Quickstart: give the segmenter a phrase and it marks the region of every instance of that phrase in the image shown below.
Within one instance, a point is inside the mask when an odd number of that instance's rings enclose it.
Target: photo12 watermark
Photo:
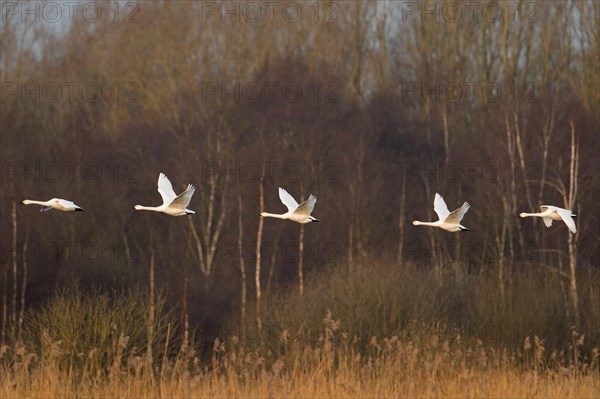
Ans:
[[[242,23],[251,24],[279,22],[290,23],[303,23],[310,22],[324,24],[339,23],[342,19],[343,8],[339,2],[329,1],[322,2],[318,1],[202,1],[198,3],[201,8],[201,19],[202,23],[217,22],[225,24],[235,24]]]
[[[136,23],[140,21],[140,3],[131,1],[59,1],[1,1],[0,8],[2,23],[10,22],[55,24],[60,23],[74,23],[78,21],[94,24],[102,22],[117,23]]]
[[[139,174],[142,170],[139,163],[126,161],[118,162],[89,162],[69,161],[53,162],[21,161],[6,161],[1,163],[0,178],[1,183],[31,183],[86,182],[93,183],[104,182],[127,183],[136,183],[140,182]],[[339,182],[339,167],[337,163],[328,161],[321,163],[317,162],[311,163],[281,162],[274,161],[252,162],[206,161],[198,165],[200,181],[191,182],[196,184],[203,183],[212,184],[215,180],[223,183],[240,182],[258,183],[262,180],[268,184],[293,184],[303,181],[308,180],[318,183],[334,184]],[[410,173],[416,173],[412,168]]]
[[[487,81],[483,82],[475,81],[426,82],[414,81],[406,81],[400,83],[397,88],[397,92],[404,103],[423,103],[427,102],[440,103],[481,104],[498,103],[504,100],[510,99],[517,103],[537,103],[540,101],[539,92],[534,82],[522,82],[509,86],[499,82]]]
[[[380,341],[371,339],[369,345],[377,345],[382,344],[387,347],[396,343],[400,344],[409,342],[422,344],[434,341],[452,344],[464,343],[475,344],[479,341],[490,344],[509,341],[522,344],[526,338],[542,334],[549,327],[537,324],[533,322],[527,323],[496,321],[449,321],[445,323],[410,320],[398,320],[390,329],[393,335]],[[322,321],[312,323],[293,321],[265,320],[260,324],[256,321],[252,321],[232,323],[203,323],[199,331],[199,340],[205,344],[212,344],[217,337],[219,343],[234,344],[241,341],[251,344],[263,343],[298,344],[313,347],[319,343],[323,343],[325,336],[329,344],[342,344],[350,338],[343,328],[343,319],[339,325],[334,315]]]
[[[58,264],[71,265],[78,264],[85,265],[106,263],[139,264],[142,258],[134,251],[132,251],[128,248],[134,248],[134,243],[130,242],[125,243],[109,244],[90,241],[41,241],[29,239],[26,243],[21,242],[17,243],[10,241],[2,241],[1,246],[2,262],[10,261],[14,255],[16,251],[22,254],[22,260],[31,265],[42,264]]]
[[[541,253],[532,246],[528,245],[521,249],[515,250],[511,255],[507,255],[503,247],[494,242],[471,241],[467,240],[454,243],[437,243],[433,248],[430,244],[417,240],[406,240],[402,242],[402,261],[415,263],[428,262],[433,258],[438,259],[442,264],[449,265],[457,264],[466,265],[478,265],[482,264],[491,265],[496,265],[501,262],[522,263],[537,263],[541,262],[543,258]]]
[[[430,342],[434,339],[439,342],[447,341],[450,344],[462,342],[475,342],[478,340],[491,344],[502,342],[511,341],[521,345],[526,337],[542,333],[548,326],[539,325],[533,322],[529,323],[510,322],[502,321],[457,321],[455,322],[449,321],[445,323],[437,322],[411,321],[399,321],[396,327],[400,340],[424,343]]]
[[[487,162],[456,162],[452,161],[445,163],[420,162],[416,161],[413,162],[401,161],[402,178],[408,181],[425,179],[437,183],[457,183],[462,181],[472,183],[478,181],[482,181],[486,183],[494,183],[510,181],[521,182],[535,181],[540,178],[542,171],[542,167],[540,163],[527,161],[522,165],[513,165],[489,161]]]
[[[468,0],[458,1],[400,1],[401,23],[412,23],[416,22],[425,23],[492,23],[502,22],[530,24],[539,22],[540,8],[540,2],[530,1],[512,1],[508,2],[494,1],[472,1]]]
[[[277,81],[259,82],[238,82],[212,81],[210,82],[202,82],[198,88],[202,102],[205,103],[215,101],[235,103],[297,103],[304,100],[316,103],[338,103],[341,97],[339,88],[337,84],[333,82],[328,82],[314,81],[307,85],[292,81],[282,82]]]
[[[201,178],[202,182],[207,183],[216,180],[223,182],[241,182],[258,183],[262,180],[268,184],[273,184],[277,183],[286,184],[292,184],[307,180],[319,183],[335,184],[339,182],[339,167],[337,163],[328,161],[321,163],[317,162],[305,164],[305,163],[269,161],[259,162],[239,162],[217,161],[206,161],[201,163]]]
[[[214,264],[238,264],[240,259],[250,264],[256,263],[256,256],[258,243],[255,241],[245,241],[240,249],[239,242],[235,241],[222,241],[215,245],[210,242],[202,243],[207,251],[203,255],[212,259]],[[260,242],[260,251],[262,259],[268,259],[268,262],[275,263],[297,264],[301,258],[299,243],[298,241],[273,241],[265,240]],[[303,262],[313,264],[333,264],[341,262],[344,253],[342,247],[338,242],[329,240],[330,241],[317,242],[313,245],[304,244],[302,255]]]
[[[90,81],[84,82],[71,81],[53,82],[55,81],[47,82],[33,81],[27,82],[15,82],[7,81],[0,84],[0,101],[4,103],[16,101],[21,102],[32,102],[39,103],[43,102],[52,104],[61,102],[76,103],[82,102],[91,103],[97,103],[103,101],[126,104],[131,103],[139,103],[141,99],[141,86],[135,82],[120,82],[116,81],[108,83],[103,83]]]
[[[82,162],[74,161],[52,162],[37,162],[2,162],[0,180],[3,184],[12,182],[19,183],[52,183],[65,182],[69,183],[80,182],[96,183],[103,182],[128,183],[135,183],[139,182],[138,173],[141,170],[138,163],[132,162]]]

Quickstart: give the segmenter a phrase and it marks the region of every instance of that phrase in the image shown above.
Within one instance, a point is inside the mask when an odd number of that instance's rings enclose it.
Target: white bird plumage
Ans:
[[[26,199],[22,201],[23,204],[28,205],[41,205],[42,207],[41,211],[44,212],[54,209],[67,212],[72,211],[85,211],[73,202],[68,200],[56,198],[52,198],[51,200],[45,201],[30,200]]]
[[[576,226],[573,217],[577,217],[569,210],[554,206],[548,205],[543,205],[539,208],[543,211],[539,213],[520,213],[519,217],[541,217],[543,220],[546,227],[550,227],[552,225],[552,221],[558,221],[562,220],[566,224],[570,231],[574,234],[576,233]]]
[[[440,194],[436,193],[434,200],[434,210],[440,219],[435,222],[429,222],[413,221],[412,225],[421,225],[437,227],[450,232],[467,231],[470,230],[460,224],[460,223],[470,206],[469,202],[465,202],[462,206],[452,212],[450,212],[443,198]]]
[[[135,210],[144,210],[160,212],[173,216],[180,216],[188,214],[194,214],[194,211],[186,209],[190,202],[196,188],[192,184],[188,184],[187,189],[178,196],[174,191],[171,182],[163,173],[160,173],[158,180],[158,191],[163,200],[163,204],[157,207],[150,207],[138,205],[133,206]]]
[[[303,224],[314,222],[319,222],[319,220],[310,215],[314,208],[317,199],[314,195],[310,194],[309,198],[301,204],[298,204],[296,200],[284,189],[280,187],[279,190],[280,201],[288,208],[288,212],[283,214],[274,214],[266,212],[261,212],[261,217],[270,217],[282,219],[286,219]]]

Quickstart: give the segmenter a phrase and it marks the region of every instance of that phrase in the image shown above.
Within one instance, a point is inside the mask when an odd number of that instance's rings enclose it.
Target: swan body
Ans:
[[[577,217],[569,210],[549,205],[543,205],[539,208],[543,211],[539,213],[520,213],[519,217],[541,217],[543,220],[546,227],[550,227],[552,225],[552,221],[562,221],[566,224],[570,231],[574,234],[576,233],[576,226],[573,217]]]
[[[136,205],[132,208],[136,210],[142,210],[160,212],[173,216],[180,216],[188,214],[195,214],[193,210],[186,209],[190,202],[196,187],[189,183],[186,190],[182,193],[178,195],[174,192],[170,180],[161,172],[158,179],[158,191],[163,200],[163,204],[155,207],[148,206]]]
[[[54,209],[67,212],[72,211],[85,211],[73,202],[63,199],[56,198],[52,198],[51,200],[45,201],[28,200],[27,198],[21,202],[26,205],[41,205],[42,207],[41,211],[46,212]]]
[[[470,204],[466,202],[459,208],[451,212],[449,210],[443,198],[440,194],[436,193],[434,200],[434,209],[440,220],[433,222],[412,221],[412,225],[420,225],[437,227],[450,232],[467,231],[470,230],[460,224],[460,223],[470,206]]]
[[[302,224],[317,222],[321,221],[310,215],[314,208],[317,198],[311,194],[308,199],[301,204],[298,204],[296,200],[284,189],[280,187],[279,192],[280,199],[284,205],[288,208],[288,212],[283,214],[276,214],[265,212],[261,212],[261,217],[270,217],[290,220]]]

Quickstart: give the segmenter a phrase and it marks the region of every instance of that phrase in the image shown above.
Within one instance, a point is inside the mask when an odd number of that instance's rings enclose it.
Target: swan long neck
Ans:
[[[137,205],[134,208],[137,210],[156,211],[159,212],[162,210],[158,209],[161,207],[151,207],[139,205]]]
[[[413,224],[414,225],[435,226],[437,226],[437,223],[439,222],[428,222],[414,221]]]
[[[33,204],[45,206],[46,204],[47,203],[43,201],[31,200],[26,199],[21,202],[26,205]]]
[[[540,213],[526,213],[524,212],[519,215],[522,217],[541,217],[544,216]]]
[[[261,215],[261,216],[266,217],[270,217],[282,219],[287,219],[286,215],[284,214],[275,214],[266,212],[262,212]]]

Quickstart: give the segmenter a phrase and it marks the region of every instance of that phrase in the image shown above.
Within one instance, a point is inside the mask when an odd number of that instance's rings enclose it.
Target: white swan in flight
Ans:
[[[443,198],[440,194],[436,193],[434,200],[434,211],[438,214],[439,220],[435,222],[429,222],[413,221],[412,225],[421,225],[437,227],[450,232],[467,231],[470,230],[460,224],[460,223],[470,206],[470,204],[466,202],[459,208],[452,212],[450,212]]]
[[[550,227],[553,220],[558,221],[562,220],[566,224],[570,231],[574,234],[576,233],[576,226],[573,217],[577,217],[569,210],[549,205],[543,205],[539,208],[543,211],[539,213],[520,213],[519,217],[542,217],[543,220],[546,227]]]
[[[51,199],[46,202],[26,199],[21,202],[26,205],[41,205],[42,207],[41,211],[44,212],[54,209],[62,211],[85,211],[82,208],[70,201],[63,199],[56,198]]]
[[[317,198],[311,194],[308,199],[299,205],[296,201],[287,191],[280,187],[279,190],[279,195],[282,202],[288,209],[288,212],[283,214],[274,214],[265,212],[261,212],[261,217],[270,217],[282,219],[286,219],[303,224],[314,222],[321,222],[317,219],[310,215],[314,208]]]
[[[163,204],[156,207],[150,207],[139,205],[132,207],[136,210],[143,210],[161,212],[173,216],[180,216],[188,214],[194,214],[194,211],[186,209],[190,202],[196,188],[192,184],[188,184],[187,189],[179,195],[176,195],[168,178],[161,172],[158,179],[158,190],[163,200]]]

